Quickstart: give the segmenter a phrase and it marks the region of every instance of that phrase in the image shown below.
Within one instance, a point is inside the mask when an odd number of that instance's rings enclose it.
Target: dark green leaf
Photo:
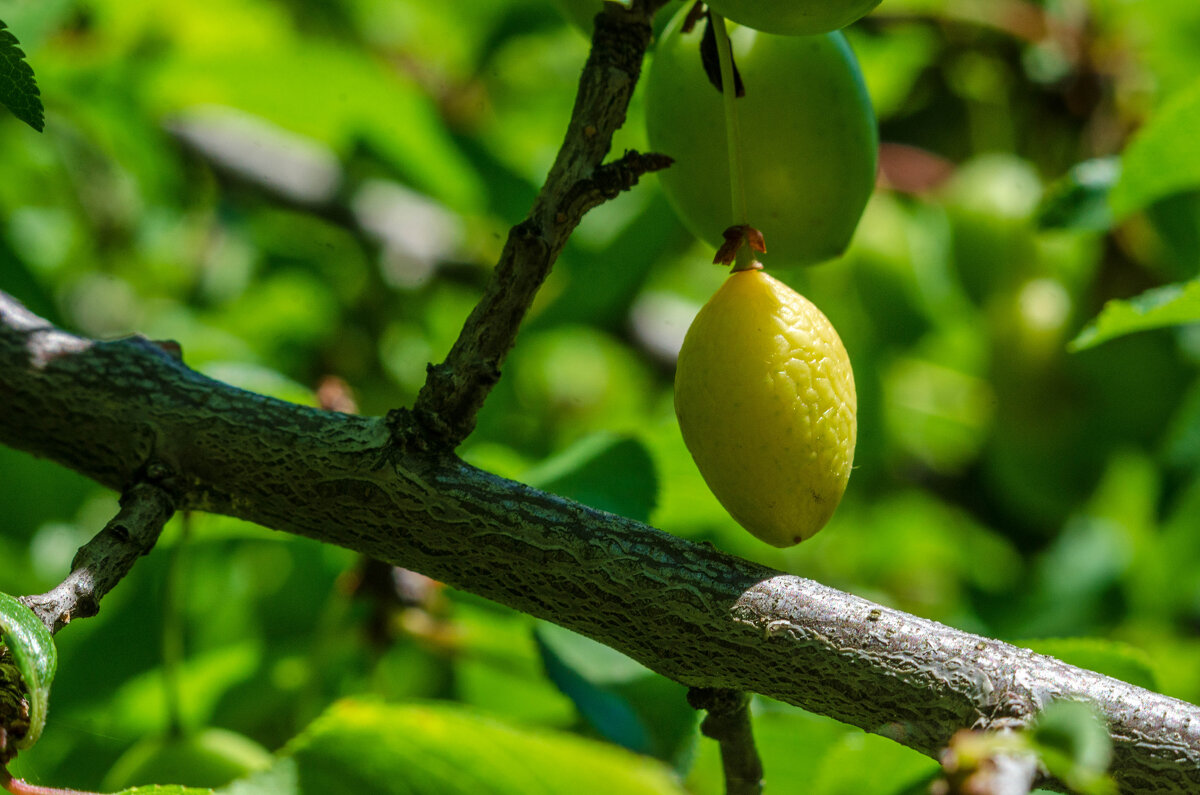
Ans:
[[[1109,194],[1120,175],[1120,160],[1111,157],[1095,159],[1075,164],[1063,178],[1049,186],[1037,211],[1037,223],[1043,229],[1066,228],[1099,231],[1105,231],[1113,225],[1113,216],[1109,204]]]
[[[14,35],[7,31],[7,25],[0,20],[0,101],[17,117],[40,132],[44,126],[44,110],[32,68],[24,61],[25,55],[18,45],[18,41]]]
[[[29,608],[11,596],[0,592],[0,640],[11,655],[14,663],[22,679],[29,704],[29,728],[24,736],[16,739],[15,746],[19,749],[31,748],[40,737],[46,720],[50,687],[57,669],[57,652],[52,637],[46,627]]]
[[[1134,298],[1108,301],[1101,312],[1068,346],[1071,351],[1084,350],[1114,338],[1139,331],[1191,323],[1200,321],[1200,280],[1151,289]]]
[[[547,675],[573,702],[588,724],[603,738],[634,751],[655,756],[675,765],[683,764],[691,747],[698,715],[688,704],[684,687],[650,671],[625,655],[593,640],[548,623],[540,622],[535,635]]]
[[[648,732],[633,706],[619,695],[589,679],[576,669],[556,651],[555,644],[547,640],[543,631],[535,634],[542,653],[547,676],[576,706],[583,718],[603,738],[634,751],[644,753],[648,752],[649,742]]]

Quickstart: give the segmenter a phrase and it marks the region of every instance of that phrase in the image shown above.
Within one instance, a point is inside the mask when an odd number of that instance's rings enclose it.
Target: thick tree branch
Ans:
[[[610,149],[613,134],[624,123],[626,110],[637,82],[651,33],[650,20],[665,0],[645,0],[627,10],[612,2],[596,18],[592,50],[582,72],[575,104],[563,144],[528,217],[511,229],[504,249],[482,297],[444,362],[429,368],[428,379],[412,411],[422,434],[453,449],[473,430],[477,411],[499,377],[501,366],[516,337],[520,323],[570,235],[588,210],[634,186],[643,174],[666,167],[672,161],[666,156],[631,152],[609,165],[600,165]],[[408,412],[398,412],[393,419],[398,431],[408,428]]]
[[[761,693],[884,735],[936,758],[957,729],[1026,724],[1051,699],[1087,700],[1104,717],[1115,745],[1114,776],[1125,792],[1200,792],[1200,708],[997,641],[972,635],[679,539],[642,524],[584,507],[472,468],[449,453],[396,444],[386,421],[309,409],[256,395],[204,378],[144,339],[92,342],[52,328],[0,293],[0,443],[55,460],[121,492],[140,479],[152,461],[174,473],[165,483],[178,508],[221,513],[341,546],[411,569],[593,637],[686,685]]]

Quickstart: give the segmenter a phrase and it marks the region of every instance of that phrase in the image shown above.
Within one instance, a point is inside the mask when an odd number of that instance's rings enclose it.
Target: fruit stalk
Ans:
[[[734,225],[748,225],[749,223],[741,154],[741,143],[736,102],[736,94],[731,43],[727,31],[724,17],[710,10],[710,23],[713,27],[717,48],[723,95],[726,139],[729,165],[732,215]],[[753,258],[748,248],[744,246],[738,249],[734,270],[748,269]]]

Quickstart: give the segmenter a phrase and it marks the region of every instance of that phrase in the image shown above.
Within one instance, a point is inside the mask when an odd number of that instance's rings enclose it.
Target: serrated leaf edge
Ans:
[[[18,118],[39,132],[44,130],[44,107],[41,101],[34,71],[25,59],[27,57],[19,45],[19,41],[4,21],[0,19],[0,45],[6,44],[10,46],[13,57],[11,62],[17,76],[12,79],[13,85],[28,99],[32,101],[32,110],[14,107],[10,102],[0,97],[0,103],[6,107]],[[28,83],[27,90],[23,91],[23,87],[17,78],[23,78]]]

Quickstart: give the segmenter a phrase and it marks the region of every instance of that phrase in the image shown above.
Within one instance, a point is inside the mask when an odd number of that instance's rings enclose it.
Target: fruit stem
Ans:
[[[710,9],[710,23],[713,27],[717,48],[724,103],[726,134],[726,139],[728,151],[732,208],[734,224],[745,225],[749,224],[742,165],[740,133],[736,105],[736,91],[731,44],[728,36],[724,17]]]
[[[738,250],[731,272],[736,272],[750,270],[759,270],[763,269],[763,265],[755,256],[748,246],[744,246]]]

